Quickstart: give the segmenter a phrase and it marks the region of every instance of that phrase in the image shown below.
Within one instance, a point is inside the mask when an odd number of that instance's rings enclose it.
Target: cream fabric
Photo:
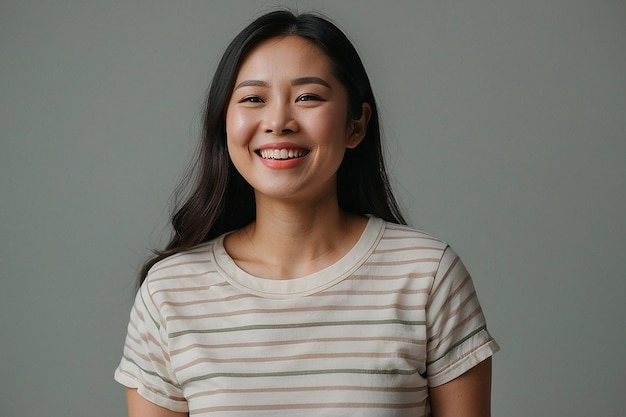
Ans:
[[[223,248],[223,237],[162,261],[153,267],[137,296],[131,315],[123,358],[115,374],[116,380],[126,386],[138,389],[140,394],[154,403],[176,411],[189,411],[191,416],[429,416],[428,386],[436,386],[452,380],[496,352],[499,347],[489,334],[470,276],[455,252],[446,244],[426,234],[370,217],[367,227],[355,247],[337,263],[310,276],[288,280],[271,280],[252,276],[239,269]]]

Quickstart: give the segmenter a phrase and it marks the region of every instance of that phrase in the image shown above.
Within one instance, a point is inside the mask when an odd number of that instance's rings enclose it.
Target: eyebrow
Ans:
[[[253,86],[264,87],[268,87],[268,85],[266,82],[258,80],[245,80],[235,86],[234,90],[236,90],[243,87]]]
[[[307,77],[303,77],[297,78],[291,81],[291,85],[294,86],[310,84],[318,84],[326,87],[331,88],[330,84],[321,78],[312,76]],[[258,80],[245,80],[235,86],[234,90],[245,87],[269,87],[268,83],[264,81]]]
[[[330,84],[321,78],[312,76],[308,77],[303,77],[292,80],[291,84],[294,86],[300,85],[311,84],[319,84],[328,88],[331,88]]]

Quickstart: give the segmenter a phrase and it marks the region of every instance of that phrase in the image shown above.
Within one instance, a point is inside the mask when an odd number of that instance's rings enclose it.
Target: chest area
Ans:
[[[227,407],[241,408],[252,407],[294,407],[291,412],[308,404],[320,407],[336,408],[338,404],[362,404],[366,407],[388,404],[406,407],[425,401],[427,392],[425,379],[426,335],[425,313],[426,291],[408,281],[396,286],[378,282],[354,282],[360,277],[356,277],[321,293],[306,297],[283,300],[267,299],[226,290],[206,297],[205,302],[176,308],[168,318],[171,359],[178,381],[182,386],[192,408],[199,410]]]

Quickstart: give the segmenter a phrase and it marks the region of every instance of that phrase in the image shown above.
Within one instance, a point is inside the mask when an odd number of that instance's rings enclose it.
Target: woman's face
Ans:
[[[369,107],[365,104],[362,118],[358,120],[349,120],[347,108],[347,94],[344,88],[332,73],[330,62],[321,50],[305,39],[295,36],[288,36],[269,39],[256,46],[245,58],[239,70],[227,109],[226,118],[227,144],[230,156],[236,168],[255,190],[256,195],[282,199],[299,199],[303,201],[336,195],[336,172],[343,158],[346,148],[356,146],[363,137],[369,116]]]

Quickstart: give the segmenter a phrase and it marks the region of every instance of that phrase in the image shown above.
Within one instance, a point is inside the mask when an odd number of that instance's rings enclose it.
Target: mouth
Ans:
[[[300,158],[304,156],[309,153],[309,150],[304,149],[300,148],[286,148],[276,149],[269,148],[265,149],[259,149],[255,151],[261,158],[268,160],[268,159],[275,160],[286,160]]]

